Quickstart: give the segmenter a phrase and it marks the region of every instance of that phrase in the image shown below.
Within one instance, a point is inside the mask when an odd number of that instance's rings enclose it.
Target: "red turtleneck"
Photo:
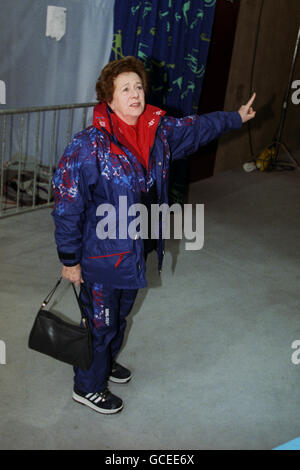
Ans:
[[[119,142],[129,149],[136,157],[145,168],[147,169],[150,151],[154,141],[156,132],[160,117],[164,115],[165,111],[151,105],[147,105],[142,115],[140,116],[136,125],[130,125],[126,123],[115,113],[111,113],[111,118],[114,132]],[[101,103],[95,107],[94,114],[93,125],[98,128],[105,127],[109,130],[110,128],[107,115],[107,111],[105,103]]]

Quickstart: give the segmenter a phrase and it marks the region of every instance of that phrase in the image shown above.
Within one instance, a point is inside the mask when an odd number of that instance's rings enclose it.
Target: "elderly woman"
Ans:
[[[53,179],[55,207],[52,213],[56,227],[55,236],[59,258],[62,263],[62,277],[80,287],[80,297],[86,309],[92,331],[94,358],[90,369],[86,371],[75,368],[73,399],[101,413],[110,414],[120,411],[123,407],[123,401],[108,390],[108,381],[124,384],[131,379],[131,372],[116,361],[123,340],[127,317],[131,310],[139,288],[146,287],[145,270],[145,258],[152,249],[157,250],[159,271],[162,265],[164,244],[162,235],[156,240],[144,239],[138,235],[134,237],[124,233],[119,197],[127,210],[132,204],[142,203],[149,209],[153,203],[159,204],[168,203],[168,177],[171,160],[184,158],[212,140],[232,129],[239,129],[242,124],[255,116],[252,106],[255,96],[237,112],[216,112],[200,116],[194,115],[179,119],[167,116],[164,111],[145,102],[148,86],[146,72],[141,61],[130,56],[112,62],[105,66],[96,84],[98,104],[94,110],[93,125],[76,134],[62,156]],[[98,209],[104,204],[111,204],[116,211],[114,236],[100,237],[97,227],[104,214]]]

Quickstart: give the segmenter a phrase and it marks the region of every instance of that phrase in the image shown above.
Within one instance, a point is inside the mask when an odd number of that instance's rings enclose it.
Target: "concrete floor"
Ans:
[[[127,385],[111,384],[110,389],[125,401],[122,413],[111,416],[104,416],[72,401],[73,372],[71,367],[35,352],[27,348],[28,335],[39,305],[61,272],[53,239],[53,225],[49,208],[0,220],[1,285],[0,339],[6,343],[6,365],[0,365],[0,449],[271,449],[300,435],[300,366],[291,362],[293,340],[300,340],[300,172],[268,173],[247,173],[239,169],[220,174],[213,178],[191,185],[189,202],[205,203],[205,244],[201,251],[185,251],[183,241],[168,241],[162,277],[158,279],[155,254],[148,259],[149,288],[141,290],[129,320],[125,344],[120,356],[119,361],[132,369],[135,378]],[[78,312],[70,286],[65,283],[53,307],[77,320]]]

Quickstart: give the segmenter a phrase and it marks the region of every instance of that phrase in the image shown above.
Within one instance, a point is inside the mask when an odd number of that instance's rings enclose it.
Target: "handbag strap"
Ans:
[[[73,283],[72,284],[72,285],[74,292],[81,314],[82,320],[84,324],[85,327],[89,328],[89,325],[87,317],[84,312],[81,301],[78,295],[75,287]],[[86,291],[85,286],[84,287],[81,283],[81,287]]]
[[[85,314],[79,297],[73,283],[72,284],[72,285],[78,305],[80,310],[83,323],[86,328],[89,328],[89,325],[87,317]],[[56,290],[60,284],[62,280],[62,277],[60,277],[53,288],[46,297],[41,306],[40,309],[44,309],[51,299]],[[86,290],[84,286],[82,285],[85,291]]]
[[[48,304],[57,288],[61,282],[62,278],[61,276],[60,279],[59,279],[54,287],[46,297],[41,306],[41,310],[42,309]]]

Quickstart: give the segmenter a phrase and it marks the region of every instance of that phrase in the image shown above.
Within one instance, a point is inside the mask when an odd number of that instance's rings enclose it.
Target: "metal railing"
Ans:
[[[0,218],[50,206],[53,204],[53,199],[51,182],[55,167],[62,154],[65,147],[70,141],[73,134],[87,127],[88,108],[94,107],[97,103],[88,103],[72,104],[0,110]]]

